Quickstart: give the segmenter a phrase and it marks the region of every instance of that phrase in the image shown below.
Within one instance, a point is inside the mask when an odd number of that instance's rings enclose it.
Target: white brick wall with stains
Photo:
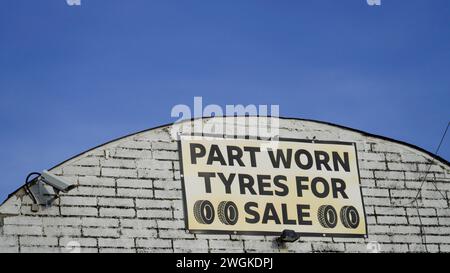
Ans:
[[[447,163],[436,160],[424,152],[399,143],[365,135],[359,132],[318,122],[290,119],[280,119],[280,137],[288,138],[349,141],[357,143],[363,197],[368,225],[368,239],[301,237],[299,241],[281,246],[276,243],[274,236],[191,234],[185,230],[177,141],[171,139],[169,126],[143,132],[112,142],[85,153],[51,170],[53,174],[59,175],[76,184],[76,188],[61,196],[53,205],[36,212],[31,211],[31,199],[19,191],[6,201],[0,208],[0,212],[3,216],[0,221],[0,252],[70,252],[70,243],[76,242],[82,252],[310,252],[368,252],[367,244],[373,241],[379,242],[381,252],[450,252],[450,167]],[[430,162],[433,162],[417,201],[418,209],[414,200]],[[243,126],[243,122],[227,118],[226,122]]]

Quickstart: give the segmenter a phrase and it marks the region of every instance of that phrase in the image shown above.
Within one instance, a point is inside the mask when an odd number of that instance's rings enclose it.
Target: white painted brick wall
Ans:
[[[79,187],[62,196],[52,207],[42,209],[36,213],[31,211],[31,200],[26,196],[8,210],[17,210],[19,215],[5,218],[0,229],[0,252],[67,252],[66,245],[73,240],[80,243],[82,252],[302,252],[367,252],[367,242],[376,241],[380,244],[382,252],[450,252],[450,211],[449,207],[450,185],[450,167],[442,162],[434,161],[418,199],[414,202],[418,191],[432,158],[425,153],[407,146],[333,126],[310,121],[282,119],[280,123],[282,137],[348,141],[357,143],[362,189],[367,217],[369,238],[365,239],[302,237],[297,243],[280,246],[274,241],[275,236],[255,236],[208,234],[190,234],[185,229],[177,143],[170,138],[170,127],[147,131],[110,143],[81,155],[51,170]],[[226,122],[248,130],[247,120],[225,118]],[[223,118],[216,118],[215,123]]]

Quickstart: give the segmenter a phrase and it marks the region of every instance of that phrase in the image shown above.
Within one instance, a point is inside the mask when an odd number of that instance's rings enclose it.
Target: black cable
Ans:
[[[421,184],[413,201],[407,204],[409,204],[415,202],[418,198],[422,189],[423,186],[426,181],[426,179],[433,164],[435,160],[435,158],[433,158],[431,162],[430,161],[429,166],[424,176]],[[435,155],[437,155],[444,140],[450,126],[450,122],[449,121],[442,137],[438,146],[435,152]],[[444,197],[442,193],[437,187],[435,183],[432,181],[433,184],[443,197]]]
[[[38,177],[41,176],[41,173],[35,172],[33,172],[27,175],[24,186],[25,191],[30,195],[32,199],[35,204],[39,204],[38,203],[36,199],[32,193],[29,187],[30,182],[30,178],[35,175],[37,175],[37,177],[32,180],[32,181]]]

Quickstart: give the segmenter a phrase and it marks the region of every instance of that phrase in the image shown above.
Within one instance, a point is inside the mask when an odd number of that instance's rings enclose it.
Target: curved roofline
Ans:
[[[332,126],[351,131],[356,132],[368,137],[372,137],[404,145],[424,153],[446,165],[450,166],[450,162],[443,158],[425,149],[415,145],[399,140],[383,136],[370,133],[357,129],[319,120],[298,118],[284,117],[278,116],[280,117],[253,115],[247,116],[216,116],[219,118],[242,117],[259,117],[278,118],[284,120],[291,120],[313,122]],[[139,134],[173,125],[175,122],[154,127],[133,133],[120,137],[96,146],[78,154],[56,165],[49,169],[50,170],[54,169],[84,154],[117,141]],[[183,122],[194,121],[200,119],[204,119],[215,118],[212,116],[208,117],[203,117],[187,119],[182,121]]]
[[[313,122],[328,125],[347,130],[359,133],[365,136],[377,138],[388,141],[404,145],[424,153],[436,160],[437,160],[446,165],[450,166],[449,161],[435,154],[415,145],[402,141],[379,135],[373,134],[360,130],[336,124],[317,120],[300,118],[280,117],[268,116],[252,115],[248,116],[216,116],[221,118],[238,117],[263,117],[276,118],[284,120],[291,120]],[[120,140],[139,134],[173,125],[176,122],[173,122],[140,131],[123,136],[104,143],[96,146],[80,153],[56,165],[49,169],[50,170],[54,169],[82,155],[99,148]],[[182,121],[183,122],[194,121],[200,119],[204,119],[215,118],[211,116],[209,117],[203,117],[187,119]],[[4,204],[12,196],[20,190],[24,186],[22,186],[10,194],[8,196],[0,206]]]

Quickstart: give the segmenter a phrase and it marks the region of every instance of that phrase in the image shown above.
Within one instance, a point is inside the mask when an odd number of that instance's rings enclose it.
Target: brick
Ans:
[[[364,204],[367,205],[384,206],[390,206],[391,204],[391,202],[389,198],[371,197],[364,197]]]
[[[157,225],[155,220],[151,220],[133,219],[121,219],[120,222],[122,227],[139,229],[143,229],[154,228],[154,230],[157,226]]]
[[[364,196],[381,197],[389,197],[389,191],[386,189],[367,188],[363,188],[362,191]]]
[[[116,168],[127,169],[135,169],[136,167],[136,161],[133,159],[122,159],[113,158],[109,159],[104,159],[100,161],[101,168],[102,167]]]
[[[450,226],[444,227],[446,226],[426,226],[422,228],[425,230],[425,234],[430,235],[446,235],[450,236]]]
[[[62,250],[58,247],[54,247],[36,246],[23,246],[25,247],[21,247],[21,252],[24,253],[60,253],[61,251]]]
[[[81,218],[79,217],[69,217],[63,216],[65,217],[42,217],[43,226],[45,227],[48,226],[69,226],[73,227],[80,226],[81,224]]]
[[[377,180],[376,183],[377,187],[383,188],[398,189],[402,189],[405,187],[405,183],[404,181],[394,180]]]
[[[81,196],[115,196],[116,193],[114,188],[100,187],[79,187],[73,190],[72,190],[74,195],[75,194]]]
[[[423,162],[427,160],[425,157],[425,156],[418,154],[405,153],[401,153],[401,160],[404,162]]]
[[[171,138],[170,134],[162,129],[156,129],[158,130],[153,130],[146,132],[142,134],[137,135],[134,139],[140,141],[169,141],[172,139]]]
[[[99,158],[95,157],[85,157],[80,159],[79,159],[71,163],[72,165],[77,166],[89,166],[87,167],[94,166],[98,166],[100,165],[100,161]]]
[[[396,162],[400,162],[401,160],[401,154],[399,153],[385,153],[386,160],[389,162],[393,162],[392,161]]]
[[[385,155],[382,153],[359,153],[358,155],[359,159],[369,161],[375,161],[384,162],[385,160]]]
[[[360,168],[364,169],[375,170],[387,170],[385,162],[373,161],[362,161],[360,165]]]
[[[394,198],[415,198],[417,195],[417,190],[399,189],[392,189],[391,191],[390,189],[391,196]]]
[[[159,180],[155,180],[153,184],[155,189],[162,189],[166,190],[181,189],[182,188],[181,181]]]
[[[195,237],[195,235],[190,233],[185,230],[170,230],[160,229],[158,233],[159,237],[163,239],[170,239],[174,238],[183,239],[194,239]]]
[[[20,236],[19,240],[21,246],[58,246],[58,238],[56,237],[48,237],[32,236],[34,237],[28,236]]]
[[[404,172],[402,171],[379,171],[375,170],[374,173],[375,174],[375,178],[379,179],[390,180],[404,180],[405,178]]]
[[[423,172],[444,172],[444,168],[438,164],[436,163],[434,163],[431,165],[427,163],[428,164],[421,163],[417,163],[418,171]]]
[[[199,239],[195,240],[179,239],[174,239],[173,242],[173,247],[176,253],[177,252],[182,251],[184,250],[188,252],[207,252],[208,250],[208,244],[207,240],[203,240]]]
[[[383,215],[400,216],[404,216],[406,215],[406,211],[404,208],[390,207],[375,207],[375,211],[377,215]]]
[[[137,213],[137,217],[140,218],[150,218],[169,219],[173,218],[172,210],[158,210],[152,209],[154,210],[138,210]]]
[[[42,225],[42,218],[38,217],[30,216],[16,216],[14,217],[7,217],[3,220],[5,225],[14,225],[33,226],[37,226]]]
[[[211,240],[210,239],[209,244],[210,249],[229,250],[240,250],[244,248],[243,243],[243,241],[237,241],[215,240]]]
[[[118,227],[119,225],[119,221],[118,219],[108,218],[88,217],[84,217],[81,219],[82,225],[82,226],[87,227]]]
[[[136,247],[145,248],[171,248],[172,246],[172,242],[171,240],[161,239],[137,239],[136,242]]]
[[[151,189],[143,189],[123,188],[118,188],[117,191],[117,196],[120,197],[137,197],[137,198],[141,197],[145,198],[149,198],[153,197],[153,190]]]
[[[369,252],[367,244],[363,243],[345,243],[345,246],[346,252],[351,253],[364,253]]]
[[[424,199],[421,201],[423,202],[423,206],[429,207],[442,208],[448,208],[448,205],[447,200],[439,199],[440,200]]]
[[[443,225],[450,226],[450,217],[439,217],[438,221],[439,225]]]
[[[296,253],[307,253],[312,252],[312,248],[311,243],[293,243],[295,244],[291,244],[287,245],[288,251],[292,251]]]
[[[157,236],[158,234],[157,230],[155,229],[146,229],[128,228],[124,228],[121,230],[122,236],[123,236],[131,238],[153,238]]]
[[[46,234],[48,236],[58,237],[65,236],[81,236],[81,228],[77,227],[62,227],[52,226],[50,227],[44,227],[44,234]]]
[[[85,186],[100,186],[111,187],[115,187],[115,180],[112,178],[99,177],[91,176],[86,176],[84,177],[80,177],[78,178],[79,182],[80,185]]]
[[[370,170],[360,170],[360,177],[366,179],[371,179],[371,180],[375,179],[374,175],[374,171]]]
[[[82,175],[99,176],[100,174],[100,168],[98,167],[93,167],[73,166],[69,166],[71,165],[65,167],[64,166],[62,170],[64,175],[77,175],[81,176]]]
[[[426,242],[429,244],[437,243],[438,244],[450,244],[450,236],[446,235],[441,236],[433,235],[426,235]]]
[[[413,236],[415,235],[408,234],[410,235],[395,235],[391,237],[393,243],[421,243],[422,241],[422,240],[421,236],[417,235]]]
[[[408,216],[408,220],[410,224],[415,225],[438,225],[438,221],[437,217],[423,217],[421,216],[420,218],[415,215],[411,216]]]
[[[54,205],[49,207],[41,206],[39,207],[39,211],[37,212],[31,211],[31,205],[22,205],[20,209],[20,213],[25,216],[58,216],[60,215],[60,211],[58,206]]]
[[[96,207],[61,207],[61,215],[72,216],[96,216],[98,215],[98,211]]]
[[[433,216],[437,216],[436,211],[434,208],[419,208],[419,214],[422,216],[428,216],[426,217]],[[407,214],[410,215],[417,215],[418,213],[417,208],[407,208]]]
[[[100,208],[99,210],[101,218],[102,217],[115,217],[113,216],[120,217],[134,217],[136,216],[136,212],[134,209],[130,209],[112,208]]]
[[[174,175],[173,176],[173,172],[169,172],[166,170],[154,170],[142,169],[138,169],[138,178],[155,179],[172,179]]]
[[[130,149],[118,148],[113,152],[113,156],[116,158],[124,158],[135,159],[148,158],[152,158],[152,152],[149,150],[140,150]]]
[[[406,224],[407,222],[407,221],[406,217],[398,216],[378,216],[377,219],[377,223],[382,224]]]
[[[182,192],[180,191],[170,190],[155,190],[155,198],[166,199],[181,199],[182,197]]]
[[[171,201],[165,200],[161,200],[143,199],[136,199],[136,207],[139,208],[169,208],[173,206],[173,202]]]
[[[136,161],[137,165],[137,168],[141,169],[158,170],[164,170],[166,171],[172,169],[172,163],[171,161],[167,161],[154,159],[146,159],[142,160],[138,160]]]
[[[153,158],[157,159],[172,160],[178,160],[179,158],[178,152],[172,151],[167,151],[157,150],[153,152]]]
[[[277,246],[275,242],[273,241],[258,241],[254,240],[256,241],[246,241],[245,244],[245,249],[248,250],[254,250],[259,251],[262,249],[268,250],[272,249]]]
[[[68,247],[68,244],[72,242],[75,242],[79,244],[81,248],[90,247],[96,247],[97,245],[97,239],[95,238],[90,238],[70,237],[61,237],[63,238],[59,239],[59,243],[60,247]]]
[[[388,164],[388,168],[389,170],[400,171],[417,171],[417,164],[413,163],[403,163],[393,162],[389,162]]]
[[[152,144],[151,142],[143,141],[138,141],[133,140],[124,142],[118,144],[118,147],[123,148],[129,149],[144,150],[151,150],[152,148]]]
[[[116,239],[104,238],[100,238],[99,237],[98,242],[99,247],[106,247],[125,248],[132,248],[135,246],[134,243],[134,239],[120,238]]]
[[[332,243],[320,242],[316,242],[318,243],[313,243],[312,246],[314,252],[345,252],[345,247],[344,243]]]
[[[131,198],[110,198],[101,197],[98,201],[99,206],[106,207],[116,207],[129,208],[133,208],[134,206],[134,200]]]
[[[178,146],[177,142],[153,142],[152,145],[152,149],[155,150],[161,150],[176,151],[178,150]]]
[[[101,176],[104,177],[123,177],[136,178],[137,176],[137,171],[134,169],[127,169],[109,168],[102,168],[101,171]]]
[[[95,237],[120,237],[120,230],[117,228],[84,228],[83,227],[82,232],[84,236]]]
[[[60,197],[60,205],[65,206],[96,206],[97,204],[97,199],[94,197],[89,197],[69,196],[65,195]]]
[[[157,220],[157,224],[158,228],[171,229],[183,229],[185,228],[185,224],[183,220]]]
[[[429,179],[433,177],[432,176],[431,174],[427,174],[423,172],[413,172],[407,171],[409,172],[405,172],[405,178],[406,180],[419,181],[423,181],[425,177]]]
[[[135,253],[135,251],[134,249],[120,248],[106,247],[108,248],[99,248],[99,253]]]
[[[420,227],[416,226],[406,225],[408,226],[397,225],[395,226],[390,226],[390,233],[395,234],[420,234]]]
[[[118,179],[117,181],[117,185],[118,187],[129,188],[145,188],[150,189],[154,187],[151,180],[130,179]]]
[[[19,247],[17,246],[0,246],[0,253],[18,253],[19,251]]]
[[[16,236],[2,236],[0,242],[0,247],[14,246],[18,245],[18,237]]]
[[[386,243],[382,243],[384,244],[379,244],[381,245],[381,249],[380,252],[383,253],[401,252],[402,253],[407,252],[409,251],[408,244],[400,244]]]
[[[43,235],[43,228],[39,226],[23,226],[9,225],[5,225],[3,228],[3,234],[8,235],[14,235],[18,234],[23,235]]]

